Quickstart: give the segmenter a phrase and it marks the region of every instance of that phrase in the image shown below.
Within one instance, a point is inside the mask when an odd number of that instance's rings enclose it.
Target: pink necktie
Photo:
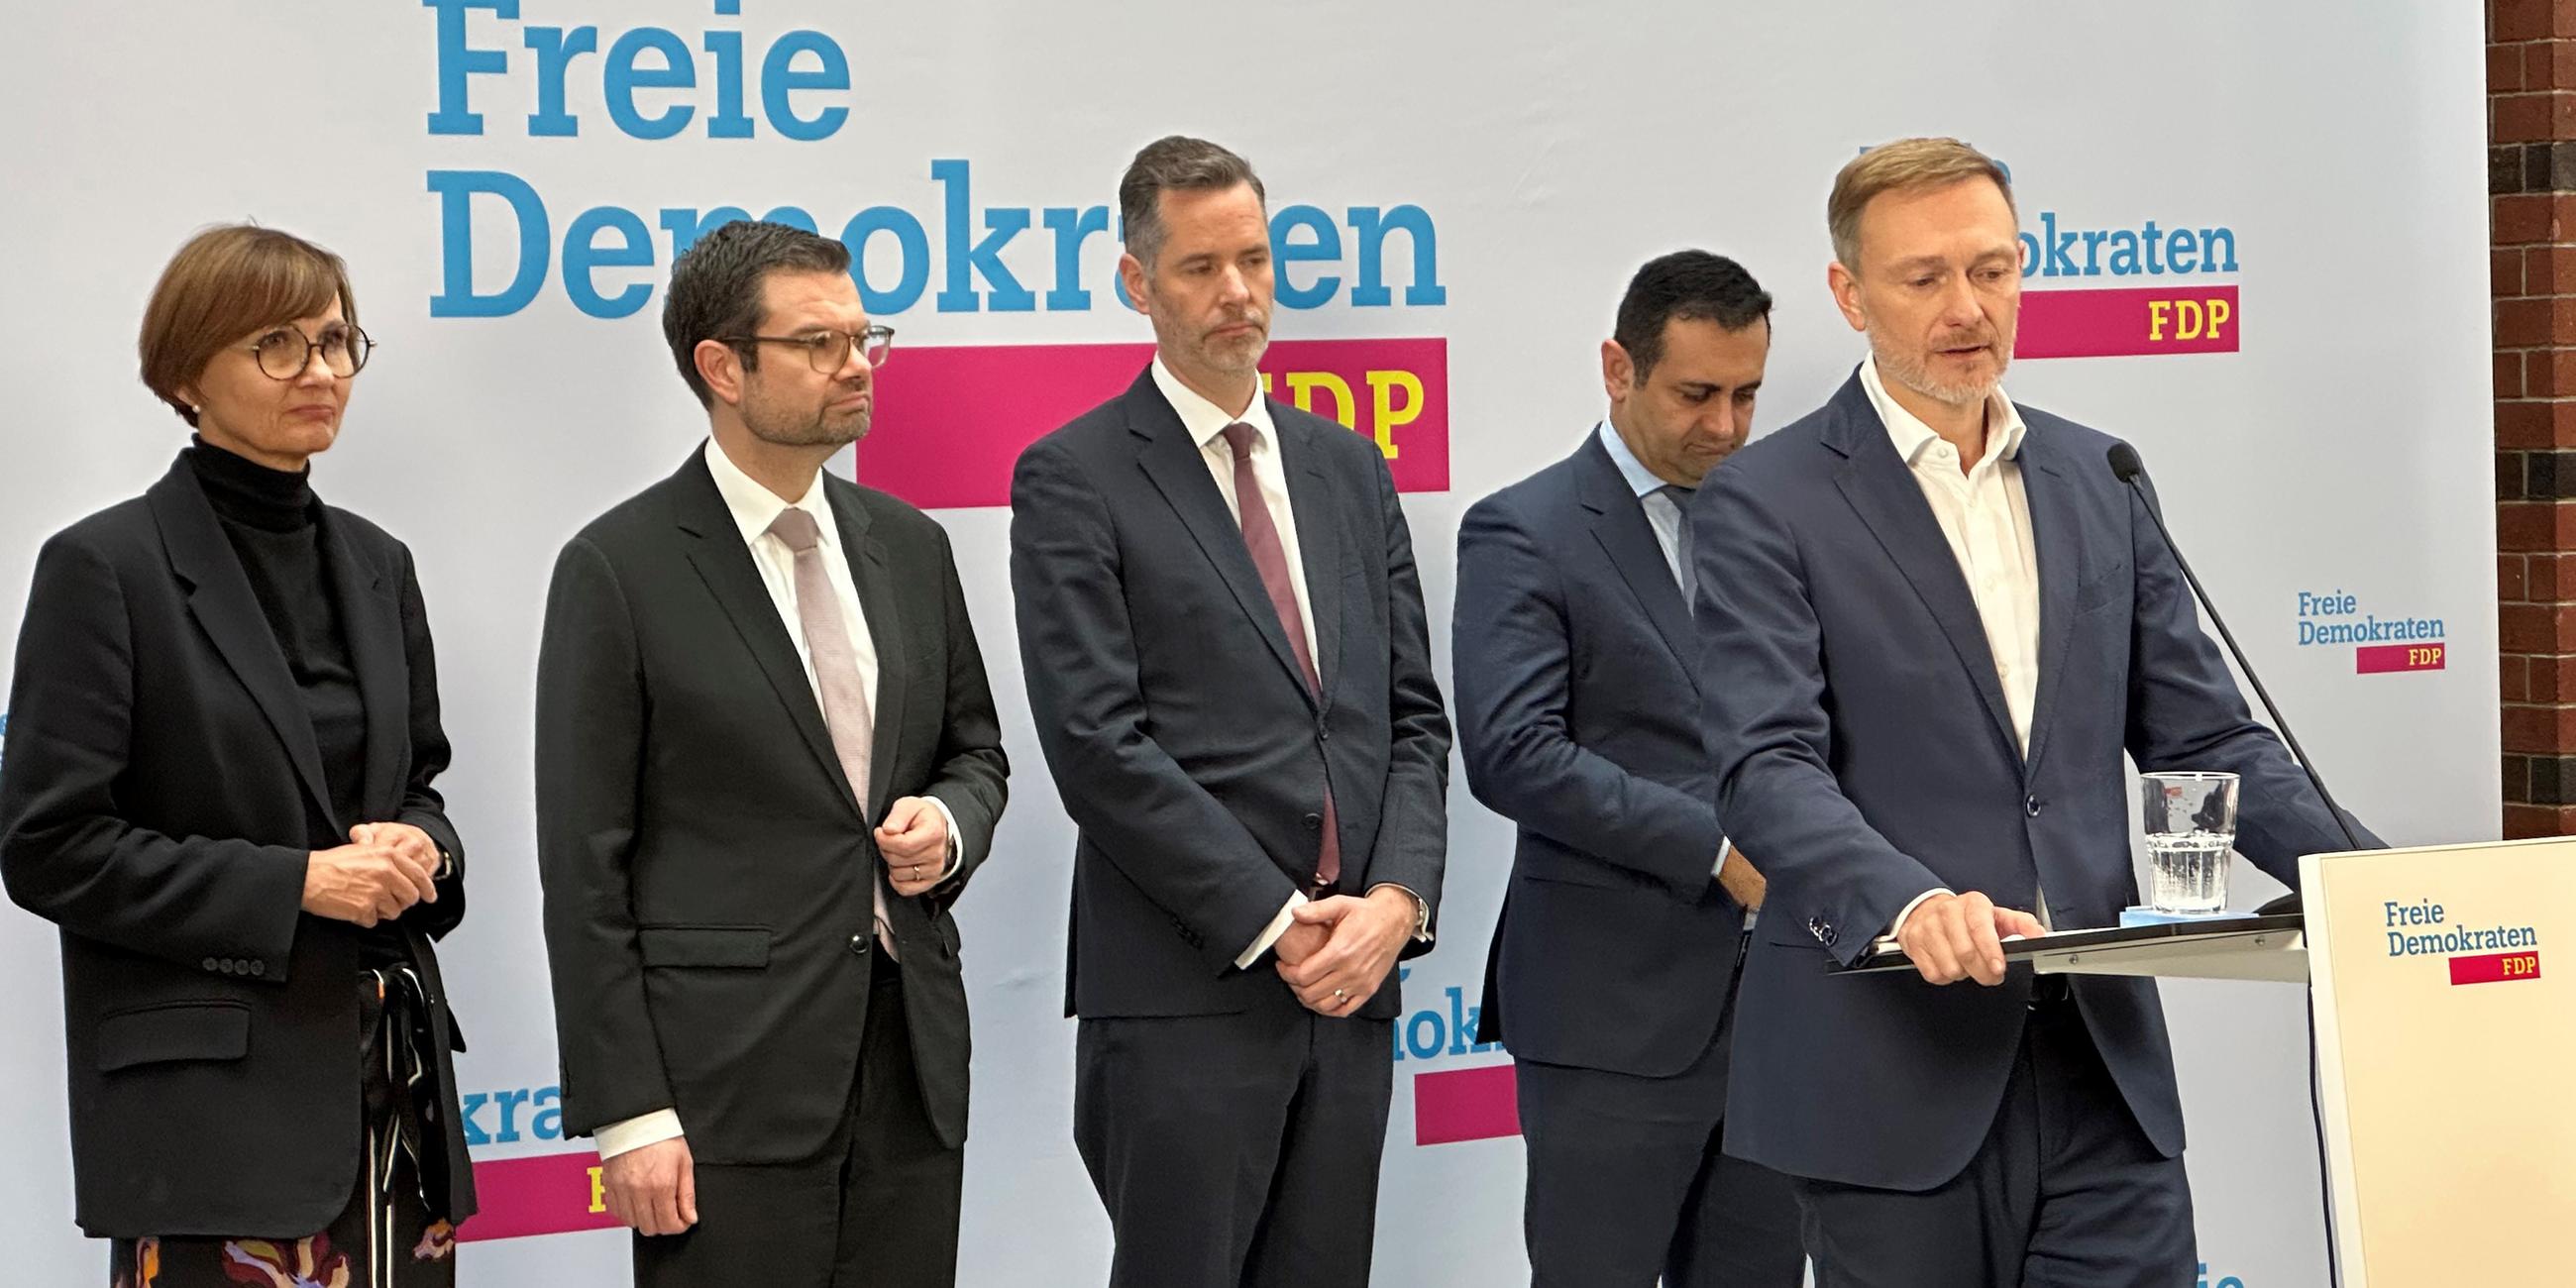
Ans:
[[[794,554],[794,586],[799,622],[821,696],[824,719],[839,763],[865,818],[874,720],[839,601],[831,585],[821,553],[819,524],[808,511],[790,506],[775,519],[767,532],[779,538]],[[887,890],[881,873],[870,871],[876,938],[890,956],[898,956],[887,914]]]
[[[1282,541],[1255,474],[1251,453],[1256,431],[1248,425],[1236,422],[1221,431],[1232,451],[1235,488],[1241,526],[1247,547],[1310,690],[1320,696],[1319,676],[1311,656],[1301,611],[1295,596]],[[1338,879],[1340,868],[1337,817],[1328,780],[1325,789],[1321,819],[1321,834],[1313,882],[1318,891],[1328,890]]]

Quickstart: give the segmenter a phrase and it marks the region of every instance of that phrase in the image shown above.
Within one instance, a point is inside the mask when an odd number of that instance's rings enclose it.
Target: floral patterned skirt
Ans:
[[[365,1166],[349,1205],[326,1229],[301,1238],[180,1236],[113,1240],[109,1282],[113,1288],[450,1288],[455,1284],[454,1229],[447,1220],[433,1218],[424,1200],[415,1160],[423,1127],[415,1106],[418,1097],[444,1094],[430,1083],[409,1039],[390,973],[362,975],[362,1032],[369,1033],[364,1093],[366,1123]]]

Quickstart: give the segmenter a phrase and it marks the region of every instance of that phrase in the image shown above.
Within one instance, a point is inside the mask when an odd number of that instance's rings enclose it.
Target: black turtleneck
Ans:
[[[185,454],[247,576],[247,580],[295,679],[319,751],[323,778],[337,820],[317,820],[307,846],[325,850],[348,842],[341,827],[361,822],[365,737],[365,714],[335,592],[322,552],[319,523],[322,507],[303,472],[279,472],[197,439]]]

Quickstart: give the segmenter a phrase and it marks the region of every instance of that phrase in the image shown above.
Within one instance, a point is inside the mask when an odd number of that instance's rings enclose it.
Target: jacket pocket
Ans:
[[[2110,602],[2124,592],[2134,593],[2134,579],[2129,561],[2120,560],[2107,569],[2087,579],[2075,589],[2075,612],[2080,614],[2089,612]]]
[[[201,1060],[208,1061],[237,1060],[247,1055],[250,1018],[248,1005],[241,1001],[212,999],[163,1003],[114,1012],[100,1019],[96,1034],[96,1064],[101,1073],[149,1063]]]
[[[771,933],[766,926],[646,925],[638,928],[639,945],[644,966],[765,969],[770,957]]]

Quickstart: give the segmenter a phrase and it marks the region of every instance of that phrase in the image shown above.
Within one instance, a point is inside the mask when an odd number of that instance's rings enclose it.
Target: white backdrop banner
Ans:
[[[132,340],[152,278],[193,228],[252,216],[343,252],[378,351],[316,486],[411,543],[436,629],[456,765],[442,783],[472,855],[472,914],[443,950],[472,1053],[458,1068],[486,1203],[462,1256],[475,1284],[623,1284],[626,1236],[602,1229],[586,1142],[562,1139],[531,839],[532,676],[547,573],[558,545],[591,515],[672,470],[705,430],[658,333],[660,290],[674,255],[714,222],[751,215],[794,221],[850,243],[867,307],[901,332],[872,437],[838,467],[932,509],[953,535],[1017,771],[994,859],[961,909],[978,1052],[961,1277],[976,1286],[1099,1282],[1108,1232],[1070,1142],[1072,1025],[1059,1015],[1072,836],[1030,732],[1006,582],[1007,469],[1020,446],[1128,381],[1151,334],[1118,294],[1114,182],[1135,147],[1166,132],[1203,133],[1247,154],[1267,180],[1279,270],[1272,389],[1375,439],[1403,488],[1445,667],[1456,518],[1472,500],[1566,454],[1602,411],[1596,354],[1629,273],[1651,255],[1695,245],[1739,258],[1780,300],[1760,429],[1816,407],[1864,352],[1829,306],[1822,201],[1835,168],[1865,145],[1919,132],[1967,137],[2011,167],[2024,223],[2025,306],[2015,396],[2136,441],[2203,573],[2346,801],[2395,843],[2492,838],[2499,800],[2478,6],[2181,0],[2158,6],[1640,5],[1225,3],[855,5],[824,0],[235,0],[119,6],[11,4],[0,41],[0,377],[19,400],[0,430],[0,647],[44,536],[145,486],[186,434],[136,383]],[[1443,945],[1409,968],[1377,1247],[1383,1284],[1499,1284],[1525,1277],[1508,1056],[1472,1041],[1484,949],[1510,858],[1511,829],[1456,790]],[[2170,988],[2207,1288],[2304,1288],[2324,1280],[2299,994],[2276,986]],[[0,1230],[15,1283],[92,1283],[104,1254],[72,1230],[53,930],[13,909],[0,920]],[[2240,867],[2245,901],[2273,888]]]

